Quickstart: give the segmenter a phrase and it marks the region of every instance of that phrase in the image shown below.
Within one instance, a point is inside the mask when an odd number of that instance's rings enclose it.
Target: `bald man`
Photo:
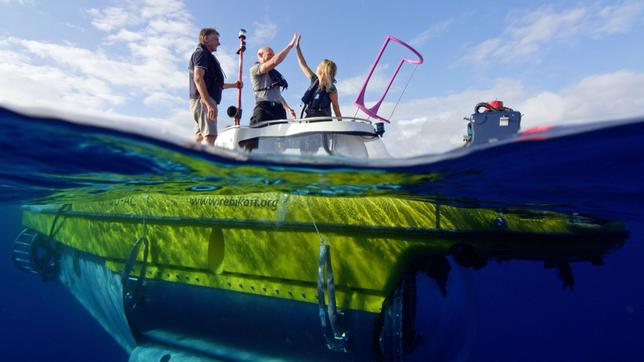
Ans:
[[[285,89],[288,85],[286,81],[279,72],[275,69],[287,56],[289,52],[294,46],[296,39],[295,33],[292,39],[285,48],[275,54],[270,47],[264,47],[259,49],[257,54],[258,62],[253,65],[250,69],[251,79],[254,91],[256,103],[250,123],[251,125],[256,125],[262,122],[271,120],[286,119],[287,112],[295,119],[295,112],[281,95],[281,89]]]

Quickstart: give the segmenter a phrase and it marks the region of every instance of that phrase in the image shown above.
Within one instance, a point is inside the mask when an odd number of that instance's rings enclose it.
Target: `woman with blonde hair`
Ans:
[[[299,65],[304,75],[312,82],[302,98],[304,105],[303,114],[306,114],[306,118],[313,117],[331,117],[331,106],[336,117],[342,117],[338,102],[337,90],[334,84],[336,82],[335,78],[337,67],[335,63],[328,59],[322,60],[316,69],[315,73],[309,68],[305,60],[300,47],[301,34],[296,39],[296,46]]]

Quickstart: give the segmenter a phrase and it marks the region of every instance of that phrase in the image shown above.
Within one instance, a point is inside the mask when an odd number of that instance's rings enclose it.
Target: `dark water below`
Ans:
[[[337,159],[331,163],[313,159],[301,160],[276,156],[238,159],[186,149],[171,143],[91,127],[67,124],[56,120],[28,118],[0,108],[1,144],[4,154],[0,164],[0,211],[4,262],[0,262],[0,359],[10,361],[64,360],[69,361],[126,361],[127,355],[59,283],[41,281],[39,277],[19,271],[10,260],[12,241],[21,229],[19,204],[81,199],[89,195],[138,192],[152,188],[170,193],[206,186],[216,190],[235,192],[241,189],[320,195],[394,195],[407,198],[440,200],[458,205],[517,206],[579,212],[596,217],[624,221],[631,235],[622,247],[603,258],[604,266],[577,263],[572,266],[575,279],[574,291],[564,288],[555,271],[538,262],[515,261],[492,263],[477,271],[463,270],[459,273],[466,290],[468,315],[455,318],[453,327],[444,326],[443,343],[450,343],[450,330],[464,328],[470,333],[464,348],[470,361],[644,361],[644,247],[644,191],[644,119],[615,123],[610,127],[556,128],[540,135],[540,140],[510,142],[496,147],[394,161],[361,162]]]
[[[13,238],[21,231],[21,213],[18,206],[0,206],[2,240],[0,270],[0,354],[2,361],[127,361],[127,354],[122,349],[85,310],[61,284],[53,282],[43,282],[39,276],[23,272],[16,267],[10,259]]]

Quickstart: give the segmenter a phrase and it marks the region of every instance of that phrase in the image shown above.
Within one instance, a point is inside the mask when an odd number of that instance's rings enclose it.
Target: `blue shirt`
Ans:
[[[200,95],[194,81],[194,68],[197,67],[205,69],[204,80],[209,96],[214,99],[217,104],[220,104],[224,81],[223,73],[220,64],[212,53],[208,51],[207,47],[203,44],[199,44],[191,56],[189,64],[189,90],[191,99],[199,99]]]

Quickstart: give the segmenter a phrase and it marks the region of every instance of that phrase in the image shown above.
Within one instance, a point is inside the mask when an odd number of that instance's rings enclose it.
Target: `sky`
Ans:
[[[254,102],[248,71],[259,47],[270,46],[278,51],[285,47],[294,33],[302,34],[302,50],[312,69],[325,57],[338,64],[337,85],[342,115],[351,116],[357,113],[353,102],[386,36],[390,35],[409,43],[425,57],[422,65],[404,65],[379,112],[391,120],[383,139],[392,156],[403,157],[442,152],[462,146],[466,120],[477,103],[497,99],[523,114],[522,128],[619,119],[644,115],[644,0],[606,1],[484,1],[345,1],[326,0],[322,3],[295,1],[182,1],[176,0],[94,1],[0,0],[0,105],[75,115],[76,119],[95,115],[108,127],[122,125],[158,136],[171,135],[187,140],[192,138],[193,121],[188,110],[188,60],[196,45],[199,29],[213,26],[219,31],[221,44],[216,54],[230,83],[238,77],[237,34],[241,27],[248,31],[242,78],[246,86],[242,92],[243,124],[247,124]],[[377,101],[401,56],[414,57],[400,46],[391,45],[368,83],[367,102]],[[294,50],[278,68],[290,83],[283,96],[299,114],[300,99],[309,83],[297,65],[296,54]],[[233,122],[225,116],[225,108],[236,103],[236,90],[226,90],[220,106],[219,131]]]

